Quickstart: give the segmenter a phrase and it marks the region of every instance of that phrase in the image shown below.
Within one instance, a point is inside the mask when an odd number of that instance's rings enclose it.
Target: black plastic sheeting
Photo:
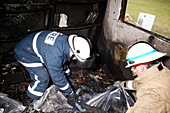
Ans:
[[[120,87],[118,83],[112,74],[108,73],[106,65],[104,65],[94,68],[94,67],[89,70],[87,69],[80,69],[76,67],[72,66],[72,71],[71,75],[68,79],[70,82],[76,94],[77,102],[75,106],[71,106],[67,103],[67,99],[65,97],[58,89],[58,88],[51,83],[41,99],[32,103],[32,104],[37,106],[31,107],[23,106],[22,103],[25,100],[26,94],[25,92],[31,80],[27,78],[26,70],[14,60],[8,60],[8,57],[12,55],[8,55],[3,60],[3,56],[1,60],[0,90],[0,113],[27,113],[25,112],[34,113],[38,112],[40,113],[44,112],[70,113],[74,112],[75,113],[83,112],[94,113],[125,113],[129,107],[134,104],[134,100],[133,95],[128,95],[132,93],[130,93]],[[16,78],[23,78],[21,80]],[[11,77],[14,80],[10,80]]]
[[[9,98],[7,94],[0,93],[0,113],[21,113],[25,108],[22,104],[22,103],[10,98]]]
[[[98,107],[102,110],[106,112],[112,113],[110,112],[117,113],[125,113],[129,107],[133,105],[134,103],[134,101],[130,95],[123,89],[119,86],[113,85],[111,86],[109,86],[105,92],[95,95],[94,97],[87,102],[85,103],[91,106]]]
[[[15,100],[9,98],[5,95],[1,93],[0,96],[0,105],[1,109],[3,112],[1,113],[27,113],[25,112],[33,113],[38,112],[42,113],[45,112],[54,113],[52,112],[61,113],[72,113],[89,112],[93,110],[93,113],[95,113],[94,111],[94,107],[100,109],[101,112],[106,113],[125,113],[129,107],[133,105],[135,103],[134,102],[131,96],[123,89],[119,86],[114,84],[108,87],[107,87],[105,92],[96,94],[97,95],[91,95],[87,93],[82,94],[84,95],[79,96],[77,100],[78,100],[75,106],[71,106],[67,103],[67,99],[65,97],[58,89],[55,85],[50,86],[45,92],[43,96],[37,101],[35,101],[32,103],[33,107],[27,107],[25,110],[25,106],[22,105],[22,103]],[[84,108],[82,108],[81,104],[82,102],[89,106],[89,108],[88,109]],[[99,109],[95,112],[98,113]],[[77,90],[77,94],[78,96],[78,92]]]

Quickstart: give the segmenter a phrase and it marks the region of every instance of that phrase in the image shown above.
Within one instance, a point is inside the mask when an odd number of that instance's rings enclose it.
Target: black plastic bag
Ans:
[[[0,94],[0,110],[1,108],[0,113],[4,112],[2,113],[22,113],[22,112],[25,108],[22,104],[22,103],[8,97],[8,95],[1,93]]]
[[[112,84],[114,85],[109,86],[105,92],[95,95],[94,97],[87,102],[86,103],[87,105],[95,107],[99,107],[102,110],[106,112],[119,113],[125,113],[129,107],[130,107],[134,104],[134,100],[133,99],[124,89],[117,85],[116,85]]]

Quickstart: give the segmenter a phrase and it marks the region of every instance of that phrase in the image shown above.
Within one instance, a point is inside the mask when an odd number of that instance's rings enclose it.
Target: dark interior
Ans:
[[[13,55],[13,49],[15,46],[15,44],[30,33],[42,30],[53,30],[61,32],[67,35],[73,34],[73,33],[87,37],[92,41],[93,49],[95,56],[95,60],[93,65],[88,69],[82,69],[76,66],[74,62],[71,63],[70,66],[73,78],[76,78],[77,82],[81,84],[93,81],[86,76],[82,77],[82,75],[87,75],[90,73],[96,74],[103,78],[101,84],[95,84],[91,83],[91,85],[96,92],[102,92],[106,86],[113,84],[115,81],[119,80],[134,79],[131,75],[130,70],[124,68],[126,64],[123,60],[119,58],[124,56],[115,56],[119,47],[123,48],[125,44],[119,43],[111,43],[108,50],[102,41],[105,40],[103,32],[103,26],[102,26],[107,3],[107,0],[30,0],[26,1],[22,0],[1,0],[0,9],[0,46],[0,65],[1,69],[0,78],[0,86],[1,92],[7,93],[12,98],[16,99],[20,101],[23,99],[21,95],[19,96],[16,94],[23,94],[30,81],[30,78],[27,71],[17,62]],[[61,12],[68,16],[68,27],[59,27],[59,21]],[[83,79],[86,78],[86,81]],[[15,95],[14,91],[15,89]]]

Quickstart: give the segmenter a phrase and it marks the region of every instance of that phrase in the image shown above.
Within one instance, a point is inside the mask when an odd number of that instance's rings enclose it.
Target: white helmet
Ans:
[[[162,57],[166,55],[167,53],[158,52],[155,48],[154,50],[154,47],[148,43],[143,41],[139,41],[141,42],[138,42],[132,45],[128,50],[126,58],[127,64],[126,68],[131,67],[131,66],[143,63],[147,63],[148,62],[153,61]]]
[[[71,48],[74,54],[77,59],[78,60],[82,62],[85,62],[87,58],[91,57],[90,56],[91,48],[91,43],[89,39],[83,37],[79,37],[79,36],[72,34],[74,35],[70,35],[68,38],[68,41]]]

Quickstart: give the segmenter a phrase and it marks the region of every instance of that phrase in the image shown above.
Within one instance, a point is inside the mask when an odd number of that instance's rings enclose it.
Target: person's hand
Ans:
[[[119,87],[123,87],[121,88],[126,89],[126,85],[127,81],[118,81],[114,82],[114,86],[115,85]]]
[[[118,86],[119,88],[121,85],[122,81],[117,81],[113,83],[115,84],[114,85]]]
[[[117,81],[113,83],[115,84],[113,85],[119,86],[117,87],[122,87],[123,89],[127,89],[127,85],[126,87],[128,81]]]
[[[76,100],[74,92],[73,91],[68,95],[66,95],[67,100],[68,104],[71,104],[69,105],[74,106],[76,102]]]

